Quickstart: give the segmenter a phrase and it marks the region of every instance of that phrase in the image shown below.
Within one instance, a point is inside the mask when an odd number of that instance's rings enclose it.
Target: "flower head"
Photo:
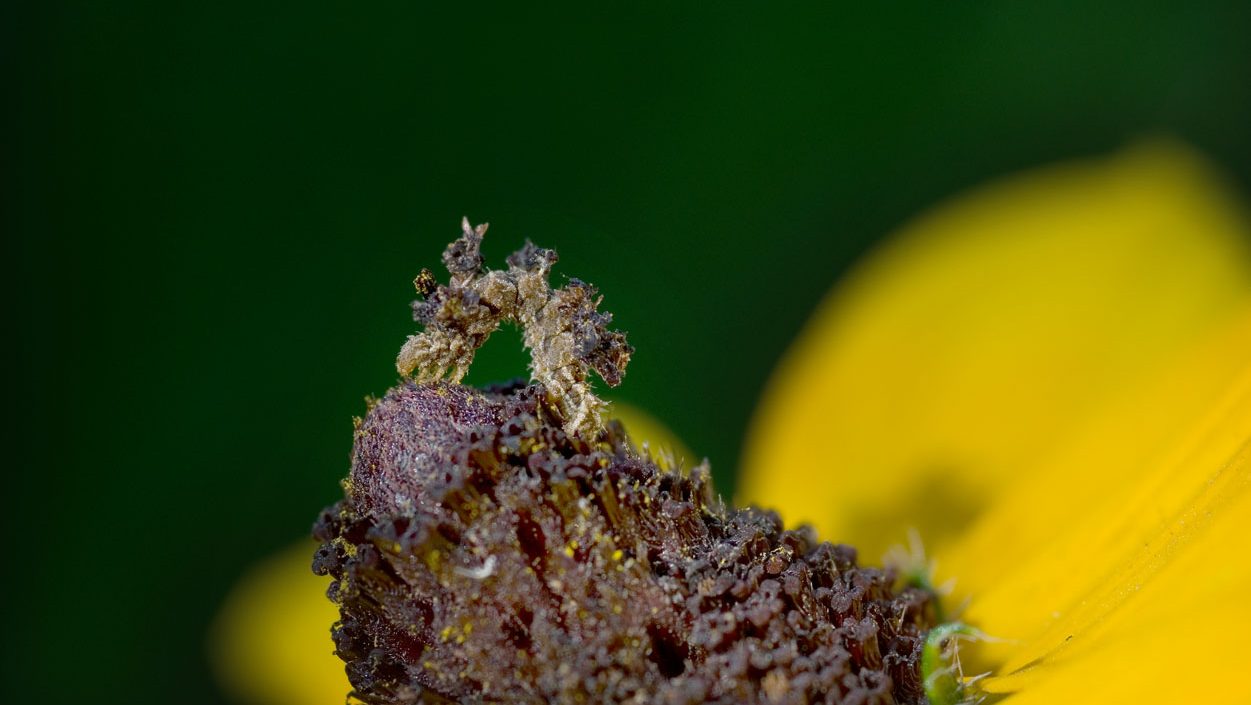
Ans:
[[[887,669],[897,696],[915,697],[919,686],[936,705],[988,695],[1010,702],[1240,702],[1251,697],[1235,635],[1251,626],[1245,595],[1251,580],[1251,454],[1251,261],[1247,222],[1200,159],[1174,143],[1150,143],[1110,160],[1053,167],[986,188],[920,219],[869,259],[822,307],[771,383],[748,441],[739,499],[779,508],[786,521],[811,521],[822,537],[853,541],[870,560],[916,531],[926,546],[894,554],[899,585],[859,603],[865,615],[902,613],[905,629],[873,620],[873,629],[914,649],[877,645],[880,656],[919,654],[918,683]],[[785,532],[773,514],[730,512],[713,499],[703,469],[673,475],[663,456],[637,452],[616,422],[597,427],[593,413],[570,425],[582,404],[556,404],[540,388],[522,386],[452,401],[525,421],[484,435],[423,441],[454,455],[463,473],[416,487],[401,483],[349,486],[345,503],[323,521],[321,567],[337,576],[334,592],[354,613],[372,615],[404,599],[399,584],[415,574],[386,573],[382,562],[418,572],[448,614],[471,615],[423,635],[422,650],[438,654],[442,688],[526,683],[544,668],[586,676],[565,646],[604,634],[637,633],[640,650],[593,648],[600,676],[636,655],[647,690],[720,673],[705,654],[761,635],[726,632],[716,619],[752,620],[724,601],[708,562],[722,546],[757,547],[745,565],[764,566],[750,596],[776,597],[783,609],[761,612],[764,635],[784,640],[811,626],[784,576],[806,571],[815,596],[822,549],[843,579],[884,585],[886,573],[838,562],[846,553],[801,532]],[[291,562],[242,593],[226,621],[235,666],[226,671],[268,702],[296,705],[323,700],[299,694],[346,690],[311,684],[328,670],[245,649],[277,635],[315,632],[330,619],[328,601],[275,601],[303,567]],[[448,673],[468,661],[518,666],[521,652],[497,662],[470,656],[472,636],[486,627],[490,649],[520,637],[506,616],[517,595],[499,586],[527,584],[547,594],[504,509],[535,501],[547,497],[539,563],[547,580],[556,566],[575,578],[556,603],[540,598],[558,646],[552,658],[496,680],[488,667],[466,682]],[[418,692],[385,689],[405,681],[371,644],[389,644],[381,623],[350,625],[344,621],[339,652],[362,663],[355,680],[381,673],[375,700]],[[804,668],[761,670],[748,659],[748,691],[767,700],[813,685]],[[462,387],[424,382],[397,386],[362,429],[445,390],[454,398]],[[626,524],[655,527],[651,538],[627,540],[603,502],[608,488],[643,505]],[[441,520],[472,531],[444,535],[428,524],[414,534],[386,519],[410,510],[405,497]],[[614,575],[594,597],[586,592],[631,544],[638,574]],[[463,282],[481,279],[475,247],[452,252]],[[369,556],[393,536],[406,558],[394,564]],[[857,626],[819,599],[837,632],[855,638]],[[303,648],[324,655],[331,645],[302,639],[282,645],[282,657]],[[775,667],[791,657],[778,640],[768,652]],[[777,576],[768,573],[775,551],[791,550]],[[762,542],[736,540],[734,526],[760,533]],[[433,566],[422,541],[445,542]],[[424,295],[439,290],[431,275],[417,282]],[[707,542],[708,552],[690,551],[692,535]],[[434,624],[419,608],[410,624]],[[498,472],[524,460],[524,474]],[[676,689],[675,699],[709,691]],[[457,698],[466,691],[426,690]]]

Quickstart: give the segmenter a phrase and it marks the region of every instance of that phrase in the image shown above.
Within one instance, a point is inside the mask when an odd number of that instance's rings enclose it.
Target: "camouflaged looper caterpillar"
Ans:
[[[467,224],[444,254],[451,282],[440,286],[428,270],[418,276],[414,314],[426,329],[404,345],[396,365],[405,378],[358,420],[344,499],[323,512],[313,531],[321,543],[313,570],[335,578],[328,593],[342,614],[331,633],[354,689],[349,701],[383,705],[406,703],[921,703],[927,698],[920,667],[927,633],[936,623],[933,591],[901,586],[892,571],[857,566],[854,548],[819,542],[808,528],[786,530],[772,511],[727,508],[712,489],[708,464],[676,471],[634,447],[619,422],[604,423],[586,375],[593,369],[609,386],[619,383],[632,351],[620,332],[610,331],[594,288],[576,280],[554,291],[547,280],[557,255],[528,243],[508,259],[508,270],[484,270],[478,246],[487,227]],[[531,382],[477,389],[458,384],[479,345],[504,321],[520,325],[533,358]]]
[[[450,374],[450,381],[457,384],[467,372],[476,351],[505,320],[522,326],[525,347],[532,352],[531,377],[545,388],[548,401],[557,409],[567,433],[592,438],[602,429],[600,414],[604,404],[592,393],[586,377],[591,368],[611,387],[619,385],[633,350],[621,332],[606,329],[613,316],[596,311],[601,300],[595,288],[573,278],[565,288],[552,290],[547,279],[558,258],[555,251],[537,248],[530,242],[507,259],[509,269],[482,271],[480,244],[487,229],[486,223],[473,229],[466,218],[462,223],[463,235],[445,250],[443,260],[452,277],[449,286],[437,285],[430,270],[423,270],[413,283],[426,300],[413,302],[414,319],[427,327],[421,334],[410,336],[397,357],[397,370],[406,377],[417,371],[417,382],[433,382]]]

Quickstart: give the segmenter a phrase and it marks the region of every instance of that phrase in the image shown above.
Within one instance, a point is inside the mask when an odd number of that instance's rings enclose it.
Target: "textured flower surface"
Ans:
[[[992,673],[977,686],[1010,702],[1206,701],[1241,702],[1251,699],[1251,683],[1239,677],[1245,659],[1230,637],[1251,628],[1251,609],[1242,598],[1251,584],[1251,466],[1251,270],[1246,222],[1199,159],[1176,145],[1150,143],[1105,161],[1063,165],[1020,176],[967,195],[916,221],[866,261],[822,306],[775,376],[749,436],[738,500],[778,508],[789,525],[809,521],[823,538],[855,544],[871,560],[915,528],[938,563],[923,579],[956,582],[944,605],[992,639],[964,643],[963,666]],[[325,629],[337,617],[321,582],[307,576],[307,547],[246,579],[223,612],[217,636],[223,679],[244,698],[267,703],[332,702],[348,689]]]

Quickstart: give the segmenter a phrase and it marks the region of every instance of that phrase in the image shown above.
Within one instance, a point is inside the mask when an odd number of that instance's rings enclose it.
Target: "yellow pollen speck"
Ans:
[[[617,561],[623,560],[624,552],[620,549],[615,549],[611,555],[612,560]]]
[[[762,687],[766,696],[770,702],[780,702],[789,690],[789,681],[781,670],[775,670],[768,673],[762,680]]]

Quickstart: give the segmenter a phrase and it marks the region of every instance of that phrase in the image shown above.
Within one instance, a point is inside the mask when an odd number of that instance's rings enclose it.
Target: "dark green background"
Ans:
[[[960,189],[1029,165],[1112,150],[1141,134],[1176,133],[1209,153],[1244,188],[1251,180],[1251,4],[1069,3],[1029,9],[1026,3],[915,3],[885,7],[645,7],[633,4],[442,8],[403,3],[177,3],[42,3],[5,11],[3,57],[10,69],[4,208],[12,337],[8,346],[12,445],[4,504],[3,701],[36,703],[206,703],[221,700],[204,662],[204,631],[222,596],[245,566],[303,534],[346,470],[351,417],[394,380],[392,358],[412,325],[407,306],[418,267],[435,264],[463,214],[494,224],[484,250],[495,264],[527,237],[561,252],[558,272],[594,281],[639,350],[618,397],[648,406],[712,461],[723,489],[730,489],[743,428],[771,367],[821,295],[855,257],[901,221]],[[509,377],[524,368],[516,335],[493,341],[474,377]]]

